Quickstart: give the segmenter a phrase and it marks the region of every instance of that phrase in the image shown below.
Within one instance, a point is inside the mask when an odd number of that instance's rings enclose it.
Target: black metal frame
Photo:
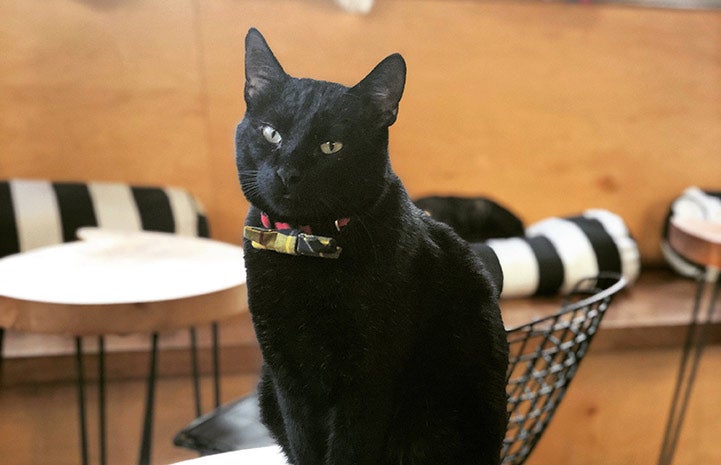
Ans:
[[[590,278],[580,282],[559,311],[552,315],[507,330],[510,350],[509,368],[507,372],[509,423],[502,451],[503,464],[519,465],[524,463],[540,439],[574,376],[587,350],[614,295],[626,285],[625,279],[617,276],[606,275],[595,278]]]
[[[159,334],[155,332],[151,334],[148,372],[146,382],[145,408],[143,418],[143,424],[138,461],[139,465],[149,465],[151,460],[152,440],[154,417],[156,383],[157,379],[158,344]],[[89,453],[87,401],[85,393],[86,384],[84,361],[83,338],[79,336],[75,338],[75,362],[79,423],[80,453],[82,465],[89,465]],[[104,336],[98,336],[98,442],[99,454],[98,458],[100,465],[107,465],[107,427],[105,341]],[[200,415],[202,410],[200,386],[200,375],[196,328],[189,328],[190,336],[190,353],[194,400],[195,415]],[[218,408],[220,404],[219,328],[217,323],[211,323],[213,392],[214,408]]]
[[[4,385],[4,345],[5,329],[2,327],[0,327],[0,386]]]
[[[709,337],[709,330],[713,322],[715,309],[721,288],[721,280],[719,280],[719,270],[709,270],[698,277],[698,284],[690,321],[683,347],[679,369],[675,385],[661,449],[658,461],[658,465],[670,465],[673,460],[698,370],[700,360]],[[701,321],[701,311],[705,305],[705,318]]]

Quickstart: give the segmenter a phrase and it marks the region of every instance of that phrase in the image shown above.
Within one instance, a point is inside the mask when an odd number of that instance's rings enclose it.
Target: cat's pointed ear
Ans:
[[[246,103],[250,106],[261,99],[274,89],[276,85],[282,82],[288,77],[273,54],[267,43],[262,35],[257,29],[251,28],[246,36],[245,45],[245,97]]]
[[[391,126],[397,118],[398,106],[404,90],[406,71],[406,64],[401,54],[393,54],[384,59],[359,83],[350,90],[365,99],[378,111],[383,126]]]

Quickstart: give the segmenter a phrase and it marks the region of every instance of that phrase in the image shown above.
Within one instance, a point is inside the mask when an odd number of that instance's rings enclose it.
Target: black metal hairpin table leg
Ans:
[[[139,465],[149,465],[150,461],[152,438],[155,390],[157,358],[158,333],[153,333],[151,337],[151,346],[150,363],[147,384],[146,400],[140,453],[139,460]]]
[[[200,377],[197,337],[197,332],[195,327],[191,327],[189,331],[190,333],[191,366],[194,392],[195,414],[198,418],[202,413]],[[221,402],[220,381],[219,341],[219,329],[218,325],[215,321],[211,326],[211,340],[213,382],[214,408],[218,408]]]
[[[101,465],[106,465],[107,461],[107,445],[106,416],[106,394],[105,371],[105,340],[103,336],[98,336],[98,390],[99,440],[99,461]]]
[[[218,323],[213,322],[211,327],[212,331],[212,340],[213,362],[214,397],[214,402],[215,408],[219,408],[221,399],[220,384],[220,372],[219,349],[219,330]]]
[[[193,387],[194,393],[195,415],[197,418],[202,414],[200,384],[200,378],[198,356],[197,338],[196,327],[191,327],[189,331],[190,333],[190,341],[191,349],[190,353],[191,357],[191,363]]]
[[[4,345],[4,341],[5,329],[1,327],[0,328],[0,386],[2,386],[4,382],[4,351],[3,353]]]
[[[82,465],[88,465],[89,462],[88,457],[87,419],[86,415],[85,386],[83,363],[83,356],[82,337],[76,337],[75,340],[76,355],[75,353],[76,371],[77,394],[79,419],[81,458]]]
[[[660,465],[670,465],[673,459],[687,409],[702,353],[707,341],[709,327],[713,321],[714,311],[721,284],[719,280],[719,270],[712,268],[708,268],[704,276],[699,281],[691,318],[684,345],[679,369],[658,463]],[[703,322],[699,319],[701,311],[706,306],[706,315]]]
[[[142,465],[150,465],[153,428],[155,391],[157,378],[158,332],[151,335],[151,346],[144,415],[142,436],[138,463]],[[87,408],[85,392],[85,379],[83,355],[83,342],[82,337],[75,337],[75,358],[79,420],[81,465],[89,465],[87,421]],[[106,389],[105,342],[104,337],[100,336],[98,340],[98,391],[99,443],[99,463],[103,465],[107,464],[107,427]],[[216,409],[220,404],[219,333],[217,322],[212,324],[212,347],[214,390],[214,398]],[[194,381],[196,417],[201,415],[200,386],[197,347],[197,336],[194,328],[191,328],[191,359]],[[0,331],[0,344],[3,335]]]

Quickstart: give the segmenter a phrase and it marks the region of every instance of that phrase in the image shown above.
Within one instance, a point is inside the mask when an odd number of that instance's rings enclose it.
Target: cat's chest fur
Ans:
[[[423,257],[429,245],[422,223],[416,219],[406,219],[403,225],[398,217],[378,223],[355,218],[337,239],[343,248],[339,259],[292,256],[245,246],[250,303],[257,334],[267,363],[299,384],[309,383],[308,389],[330,390],[354,377],[380,376],[379,372],[390,368],[404,352],[429,317],[422,307],[432,302],[422,302],[424,284],[434,272],[432,266],[421,275]]]

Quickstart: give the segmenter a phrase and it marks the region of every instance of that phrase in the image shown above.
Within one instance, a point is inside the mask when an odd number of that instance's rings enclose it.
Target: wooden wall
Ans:
[[[399,50],[408,61],[409,75],[399,121],[390,134],[393,163],[412,195],[439,193],[492,196],[516,210],[527,222],[598,206],[622,214],[638,238],[646,261],[659,261],[658,234],[669,201],[690,185],[721,189],[721,13],[695,12],[537,2],[498,2],[430,0],[379,0],[369,17],[345,15],[329,0],[180,0],[162,3],[145,0],[49,0],[42,2],[2,2],[0,12],[0,177],[41,177],[62,180],[116,180],[147,184],[172,184],[187,187],[202,199],[210,214],[215,238],[238,243],[246,205],[238,189],[233,159],[233,129],[242,116],[243,37],[251,25],[260,28],[289,74],[354,84],[386,55]]]

